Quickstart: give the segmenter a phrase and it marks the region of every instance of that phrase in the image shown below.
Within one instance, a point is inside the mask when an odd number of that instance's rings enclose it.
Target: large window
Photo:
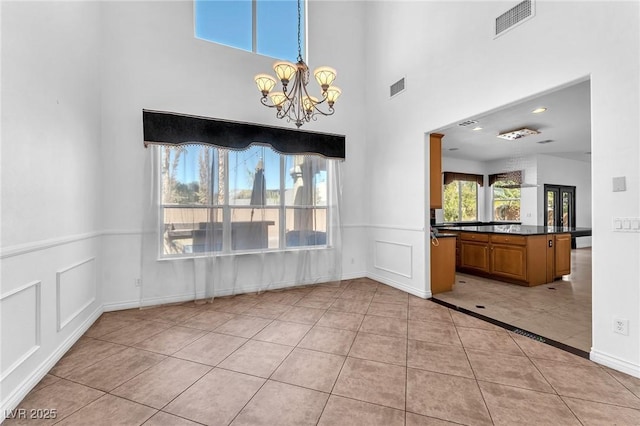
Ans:
[[[478,188],[483,185],[483,176],[472,174],[445,172],[444,177],[443,218],[445,222],[466,222],[478,220]]]
[[[520,221],[521,199],[521,191],[522,175],[521,171],[511,172],[493,175],[489,175],[489,181],[492,188],[492,202],[493,220],[498,221]]]
[[[296,0],[194,0],[195,34],[198,38],[273,57],[297,62],[297,41],[298,29],[297,24],[298,8]],[[301,1],[301,45],[304,50],[304,15],[304,1]]]
[[[282,155],[265,146],[252,146],[243,152],[196,145],[186,147],[162,147],[160,157],[161,220],[164,256],[191,255],[195,253],[225,253],[272,250],[304,246],[327,246],[327,161],[320,156]]]

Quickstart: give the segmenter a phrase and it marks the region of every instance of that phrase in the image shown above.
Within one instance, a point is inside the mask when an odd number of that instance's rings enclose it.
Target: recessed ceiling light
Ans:
[[[479,123],[478,122],[477,120],[466,120],[466,121],[459,123],[458,122],[458,126],[465,127],[475,124]]]
[[[474,131],[482,130],[482,127],[478,126],[472,129]]]
[[[532,113],[536,114],[544,112],[548,109],[544,107],[539,107],[541,108],[537,108],[532,111]]]

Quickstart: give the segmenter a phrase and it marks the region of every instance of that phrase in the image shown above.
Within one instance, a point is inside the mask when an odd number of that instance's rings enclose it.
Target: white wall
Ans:
[[[127,2],[2,2],[2,265],[2,409],[13,408],[103,310],[136,306],[141,298],[133,280],[140,277],[140,245],[142,221],[145,152],[142,136],[142,108],[146,108],[282,126],[291,125],[275,118],[272,111],[261,106],[252,76],[270,70],[274,59],[195,39],[193,35],[193,7],[191,1]],[[365,115],[365,90],[360,78],[364,73],[363,2],[310,2],[309,7],[309,66],[330,65],[338,70],[337,84],[344,90],[334,116],[305,125],[306,129],[347,135],[347,154],[343,175],[344,277],[360,277],[366,274],[367,209],[362,206],[366,198]],[[177,285],[168,296],[181,296],[182,286]]]
[[[52,366],[101,312],[102,303],[99,294],[101,196],[100,123],[100,4],[92,2],[6,2],[1,3],[2,55],[2,87],[1,242],[0,319],[1,327],[0,410],[13,408]]]
[[[637,260],[640,256],[639,234],[612,233],[612,216],[640,216],[638,127],[639,105],[639,2],[581,2],[578,8],[574,2],[537,1],[535,18],[495,39],[493,33],[494,19],[513,6],[515,2],[409,2],[383,1],[367,3],[367,76],[369,123],[367,135],[371,166],[379,171],[371,183],[376,189],[372,194],[372,223],[385,223],[390,229],[372,229],[369,246],[379,238],[410,246],[413,253],[423,253],[410,279],[396,274],[390,277],[417,291],[429,292],[429,250],[423,228],[426,219],[427,157],[424,134],[457,121],[589,76],[591,80],[592,144],[593,304],[593,359],[640,377],[640,267]],[[402,76],[406,77],[407,92],[388,100],[388,86]],[[613,333],[612,322],[615,317],[629,319],[631,332],[627,337]],[[621,193],[611,192],[612,176],[626,176],[629,190]],[[372,264],[369,275],[383,274]],[[397,194],[390,203],[390,194]]]
[[[256,73],[269,72],[275,59],[196,39],[193,35],[193,5],[190,1],[143,2],[109,2],[102,5],[104,31],[103,40],[104,71],[103,76],[102,152],[104,189],[105,262],[101,279],[107,309],[135,306],[139,299],[139,289],[134,286],[134,280],[140,276],[140,231],[142,224],[142,208],[147,196],[144,190],[144,169],[146,151],[143,145],[141,112],[143,108],[288,127],[294,125],[275,118],[274,112],[261,106],[253,78]],[[364,90],[360,77],[364,72],[363,32],[361,20],[364,2],[312,2],[308,5],[309,27],[309,64],[311,68],[326,64],[338,69],[336,84],[342,88],[343,94],[336,105],[336,115],[304,125],[304,129],[346,134],[347,154],[344,166],[343,217],[344,228],[343,273],[345,277],[365,275],[366,253],[362,242],[366,233],[366,209],[361,207],[365,199],[366,159],[364,155]],[[181,290],[177,288],[164,296],[179,297]]]

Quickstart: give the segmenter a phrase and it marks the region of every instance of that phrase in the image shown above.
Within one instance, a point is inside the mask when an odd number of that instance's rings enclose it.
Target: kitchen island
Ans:
[[[523,225],[497,225],[454,226],[438,226],[439,231],[456,234],[456,270],[525,286],[534,286],[548,283],[571,273],[571,230],[567,228]]]

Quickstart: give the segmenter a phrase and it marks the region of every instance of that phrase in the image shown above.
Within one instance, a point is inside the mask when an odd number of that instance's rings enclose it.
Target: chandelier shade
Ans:
[[[286,97],[284,93],[282,92],[275,92],[270,95],[270,96],[272,103],[277,107],[281,107],[284,102],[286,101]]]
[[[267,95],[274,88],[276,84],[276,80],[271,76],[267,74],[259,74],[255,76],[255,81],[257,85],[259,90],[261,91],[263,95]]]
[[[332,106],[341,94],[341,89],[335,86],[330,86],[327,90],[327,101],[330,106]]]
[[[321,87],[323,91],[326,91],[336,78],[337,74],[336,70],[330,67],[324,66],[318,68],[314,71],[314,75],[318,83]]]
[[[283,82],[283,84],[287,84],[293,77],[296,73],[297,69],[296,65],[290,62],[286,61],[281,61],[276,63],[272,66],[279,80]]]
[[[309,78],[309,68],[302,58],[301,49],[301,11],[300,0],[298,0],[298,60],[297,64],[287,61],[279,61],[273,64],[273,69],[276,75],[276,79],[267,74],[259,74],[254,77],[257,86],[262,95],[261,102],[264,106],[276,109],[276,118],[294,122],[299,129],[306,122],[317,119],[319,115],[327,116],[334,114],[334,104],[343,91],[332,85],[337,75],[336,69],[326,66],[317,67],[314,72],[314,77],[321,89],[321,99],[310,94],[308,90]],[[281,91],[271,92],[279,82],[281,86]],[[321,109],[325,102],[327,108]]]

